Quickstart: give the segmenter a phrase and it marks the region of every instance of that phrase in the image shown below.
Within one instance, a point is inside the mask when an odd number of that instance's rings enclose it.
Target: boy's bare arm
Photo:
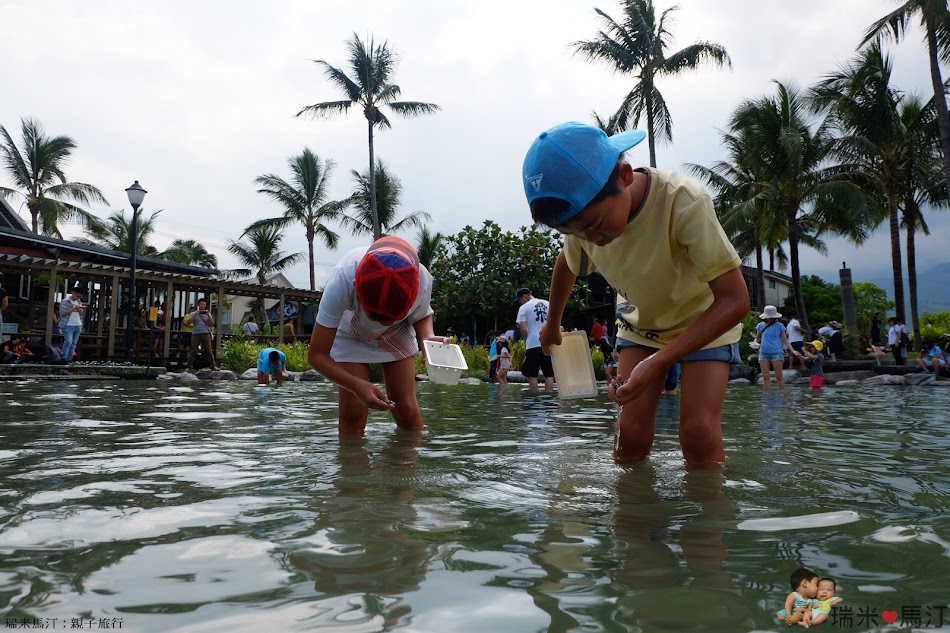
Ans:
[[[701,349],[742,320],[748,314],[750,303],[747,287],[739,269],[735,268],[710,281],[709,284],[714,296],[714,302],[676,338],[654,355],[654,360],[661,363],[667,367],[685,356]]]
[[[750,303],[747,287],[739,269],[735,268],[708,282],[715,298],[713,303],[692,323],[678,336],[665,346],[639,363],[627,383],[616,390],[614,400],[623,405],[637,397],[674,363],[707,345],[739,322],[749,311]]]
[[[557,345],[561,343],[560,328],[562,316],[572,289],[577,277],[569,268],[563,250],[559,254],[555,264],[552,276],[547,319],[540,333],[540,341],[543,348],[553,345]]]

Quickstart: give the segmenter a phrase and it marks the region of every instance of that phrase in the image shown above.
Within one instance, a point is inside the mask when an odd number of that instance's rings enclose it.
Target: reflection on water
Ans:
[[[803,565],[839,580],[838,593],[856,610],[945,605],[950,547],[950,437],[946,424],[950,393],[941,389],[837,390],[730,390],[723,417],[728,465],[724,472],[685,468],[677,446],[678,398],[661,399],[654,454],[645,464],[620,468],[610,460],[615,406],[604,398],[568,401],[527,393],[519,385],[443,387],[420,383],[419,398],[428,426],[421,434],[399,432],[385,414],[372,415],[365,438],[338,438],[331,387],[302,383],[269,390],[238,383],[174,387],[153,383],[80,384],[26,382],[0,385],[6,411],[0,419],[0,606],[6,622],[78,618],[120,620],[125,631],[493,631],[778,631],[771,617],[786,594],[789,571]]]

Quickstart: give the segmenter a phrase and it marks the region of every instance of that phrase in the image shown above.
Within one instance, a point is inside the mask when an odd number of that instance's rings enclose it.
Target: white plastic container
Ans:
[[[430,381],[437,384],[454,385],[458,383],[462,372],[468,369],[465,359],[459,346],[455,344],[445,344],[428,340],[423,342],[425,347],[427,371]]]
[[[582,331],[561,333],[562,341],[561,345],[551,347],[550,352],[557,385],[558,397],[564,399],[591,397],[597,395],[598,391],[596,380],[586,333]]]

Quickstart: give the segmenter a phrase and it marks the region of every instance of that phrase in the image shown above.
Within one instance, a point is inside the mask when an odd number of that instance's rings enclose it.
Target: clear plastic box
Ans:
[[[561,399],[592,397],[597,395],[598,390],[586,332],[578,331],[574,332],[562,332],[562,345],[550,347],[550,352],[557,385],[558,395]]]
[[[454,385],[458,383],[462,372],[468,369],[465,359],[459,346],[455,344],[445,344],[434,341],[424,341],[427,371],[430,381],[437,384]]]

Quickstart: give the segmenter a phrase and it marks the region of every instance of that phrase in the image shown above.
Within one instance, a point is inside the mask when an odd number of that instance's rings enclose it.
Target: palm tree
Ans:
[[[85,226],[93,217],[89,212],[69,202],[71,200],[84,204],[92,202],[108,204],[102,193],[94,186],[82,183],[69,182],[63,170],[76,144],[74,140],[67,136],[47,137],[40,122],[30,118],[21,119],[22,151],[17,146],[6,129],[0,125],[0,156],[15,185],[13,189],[0,187],[0,197],[8,198],[16,194],[23,195],[31,215],[33,232],[62,238],[58,222],[74,220]]]
[[[432,217],[424,211],[414,211],[399,220],[398,213],[402,191],[402,183],[381,160],[377,160],[376,168],[368,174],[351,171],[356,187],[350,199],[354,211],[348,215],[344,214],[339,217],[340,223],[355,236],[364,235],[391,234],[413,228],[422,228]],[[375,214],[371,206],[371,191],[375,191],[377,198],[377,206]],[[375,177],[375,189],[370,185]]]
[[[187,265],[192,265],[215,269],[217,268],[218,263],[216,255],[208,251],[203,244],[194,240],[178,238],[174,240],[167,250],[160,254],[162,258],[174,262]]]
[[[603,29],[591,40],[573,42],[572,47],[589,60],[606,61],[617,73],[635,75],[637,83],[626,96],[614,117],[618,130],[628,129],[631,116],[637,126],[642,116],[646,120],[650,159],[650,165],[656,167],[655,143],[657,139],[672,141],[672,119],[664,99],[655,82],[658,77],[675,75],[697,68],[706,61],[718,67],[726,65],[731,69],[731,59],[722,45],[706,42],[696,42],[668,56],[667,49],[672,36],[666,25],[667,18],[677,7],[664,10],[657,21],[653,0],[622,0],[623,22],[618,22],[600,9],[593,9],[601,18]]]
[[[843,236],[857,244],[867,237],[866,202],[864,193],[855,181],[855,166],[848,164],[835,164],[831,162],[834,139],[827,119],[818,122],[813,129],[806,101],[796,87],[776,82],[778,88],[776,97],[766,97],[742,103],[732,115],[730,128],[748,141],[755,172],[759,175],[759,187],[756,192],[756,203],[770,218],[763,220],[779,226],[789,244],[789,261],[796,307],[805,324],[807,316],[802,293],[799,248],[803,244],[823,251],[820,235],[827,232]]]
[[[687,170],[705,182],[708,187],[716,193],[714,203],[724,229],[742,259],[754,253],[756,261],[755,306],[760,309],[766,304],[763,249],[767,241],[770,252],[779,247],[784,237],[781,226],[776,226],[774,214],[769,214],[763,199],[758,196],[763,188],[760,184],[762,176],[756,173],[754,151],[742,134],[722,133],[722,140],[729,154],[730,161],[718,161],[710,167],[693,164],[686,164]]]
[[[283,271],[300,262],[304,257],[299,253],[289,255],[280,250],[280,243],[283,237],[281,230],[278,226],[255,223],[248,227],[242,236],[249,238],[247,243],[231,240],[228,249],[243,267],[229,270],[227,276],[234,278],[245,278],[254,276],[261,285],[265,285],[268,277]],[[260,323],[264,323],[266,318],[262,300],[254,300],[255,313]]]
[[[903,321],[905,314],[905,303],[900,236],[900,160],[906,138],[899,121],[898,108],[903,95],[891,85],[892,66],[890,58],[881,51],[880,43],[876,42],[861,51],[857,56],[838,71],[829,75],[811,90],[817,106],[831,106],[830,118],[844,133],[838,144],[839,153],[859,165],[875,182],[876,186],[883,196],[884,207],[889,224],[896,315]]]
[[[443,234],[439,232],[431,233],[427,226],[423,226],[418,233],[418,245],[417,250],[421,264],[431,271],[433,262],[436,261],[437,255],[443,244],[444,238]]]
[[[324,71],[328,79],[345,94],[344,100],[317,103],[303,108],[296,116],[306,114],[316,117],[327,117],[347,112],[351,106],[360,106],[367,121],[369,157],[369,198],[374,238],[378,239],[381,235],[379,220],[377,216],[377,200],[375,186],[374,127],[391,128],[389,120],[380,108],[384,106],[400,116],[409,117],[434,113],[442,108],[432,103],[409,101],[397,101],[401,94],[401,88],[393,82],[398,58],[385,41],[377,47],[371,37],[367,46],[354,33],[353,39],[347,42],[351,75],[323,60],[314,60]]]
[[[349,200],[339,201],[327,201],[330,175],[336,165],[330,158],[323,161],[307,147],[301,154],[288,159],[292,175],[289,182],[274,174],[265,174],[255,179],[255,183],[261,186],[259,190],[284,207],[283,217],[260,222],[274,224],[282,228],[291,223],[303,224],[308,245],[310,281],[310,289],[315,290],[315,273],[314,240],[319,236],[324,245],[331,250],[336,248],[339,240],[338,234],[326,226],[325,221],[338,218],[342,210],[349,204]]]
[[[908,24],[915,15],[924,29],[928,48],[931,78],[943,157],[943,168],[945,184],[950,195],[950,120],[945,96],[946,91],[939,64],[950,61],[950,14],[946,0],[908,0],[870,26],[860,46],[864,45],[873,39],[891,36],[898,42],[905,36]]]
[[[919,345],[921,340],[918,305],[915,234],[919,231],[926,235],[929,231],[921,210],[925,206],[944,209],[948,207],[947,189],[943,177],[938,125],[935,120],[936,112],[933,99],[924,105],[916,94],[902,100],[898,115],[904,139],[900,162],[900,192],[903,225],[906,231],[906,251],[911,319],[915,343]]]
[[[83,230],[85,236],[76,240],[76,242],[108,249],[125,253],[132,253],[132,225],[131,218],[126,218],[124,210],[120,210],[112,213],[106,221],[92,216]],[[162,210],[153,211],[146,219],[140,210],[136,225],[137,237],[135,241],[137,255],[149,257],[160,257],[161,253],[149,242],[155,231],[155,223]]]

